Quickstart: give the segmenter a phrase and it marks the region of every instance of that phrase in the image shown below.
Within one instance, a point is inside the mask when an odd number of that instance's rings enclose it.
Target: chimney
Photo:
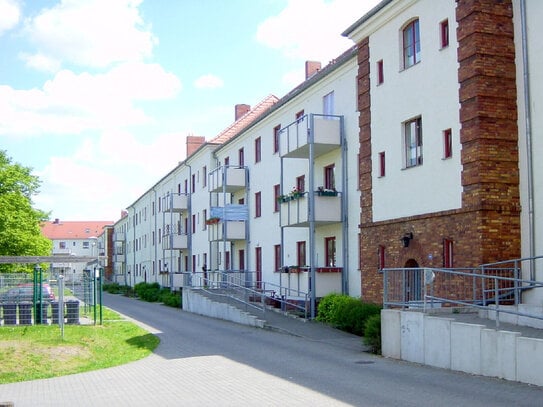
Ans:
[[[55,224],[59,224],[60,222],[59,218],[55,218],[54,222],[52,223]]]
[[[235,121],[236,121],[248,112],[249,112],[251,108],[250,105],[244,104],[236,104],[235,107]]]
[[[186,139],[186,157],[188,157],[194,153],[205,141],[205,137],[200,136],[196,136],[189,135]]]
[[[321,69],[321,62],[315,61],[306,61],[305,64],[305,79],[307,80]]]

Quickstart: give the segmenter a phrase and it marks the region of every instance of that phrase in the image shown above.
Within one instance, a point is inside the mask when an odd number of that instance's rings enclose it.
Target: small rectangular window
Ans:
[[[333,164],[328,166],[324,167],[324,188],[326,189],[330,189],[335,190],[335,165]]]
[[[255,163],[257,163],[261,161],[261,138],[259,137],[258,136],[255,140],[254,144],[255,152]]]
[[[297,244],[297,266],[304,266],[307,264],[306,261],[306,242],[304,241],[298,241]]]
[[[385,246],[380,245],[378,248],[378,269],[381,270],[385,268]]]
[[[296,178],[296,187],[297,191],[301,192],[301,193],[305,192],[305,175],[301,175]]]
[[[450,268],[454,267],[453,266],[453,240],[445,238],[444,240],[443,238],[443,267]]]
[[[448,19],[444,20],[440,23],[440,40],[441,48],[445,48],[448,47],[449,43],[449,26]]]
[[[324,96],[323,99],[323,114],[329,116],[334,114],[334,92],[332,91]]]
[[[239,167],[243,167],[245,165],[244,162],[244,149],[242,148],[241,147],[238,151],[238,163]]]
[[[66,242],[62,241],[63,242],[59,242],[59,249],[66,249]]]
[[[281,257],[281,245],[279,244],[275,245],[274,246],[274,262],[275,270],[278,271],[280,270],[282,266]]]
[[[229,166],[229,157],[227,157],[229,156],[225,157],[224,162],[224,166]]]
[[[204,189],[207,185],[207,166],[203,166],[202,171],[203,180],[202,181],[202,186]]]
[[[385,152],[380,152],[379,155],[379,175],[380,177],[384,177],[385,175]]]
[[[326,267],[336,267],[336,238],[334,237],[326,237],[325,240],[325,263]]]
[[[278,212],[280,203],[279,201],[280,193],[280,186],[281,185],[277,184],[275,185],[274,186],[274,212]]]
[[[278,125],[274,127],[273,132],[273,153],[278,153],[279,151],[279,135],[280,133],[281,125]]]
[[[443,157],[444,159],[451,158],[452,156],[452,133],[451,129],[448,129],[443,131]]]
[[[383,83],[384,81],[384,71],[383,60],[379,60],[377,63],[377,84],[379,85]]]
[[[261,217],[261,192],[256,192],[255,195],[255,217]]]

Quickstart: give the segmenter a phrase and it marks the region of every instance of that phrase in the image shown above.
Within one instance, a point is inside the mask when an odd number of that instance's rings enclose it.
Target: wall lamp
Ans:
[[[403,242],[403,247],[407,248],[408,247],[409,247],[410,242],[413,238],[413,234],[412,232],[408,232],[401,238],[402,244]]]

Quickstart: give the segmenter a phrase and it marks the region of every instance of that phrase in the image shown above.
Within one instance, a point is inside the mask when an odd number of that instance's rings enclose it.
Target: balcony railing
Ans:
[[[221,221],[214,224],[208,225],[208,235],[210,241],[233,240],[246,240],[246,225],[245,221]]]
[[[165,207],[164,212],[182,212],[188,210],[188,196],[184,194],[174,194],[166,197],[165,202]]]
[[[208,191],[211,192],[223,192],[233,193],[246,188],[246,168],[233,166],[221,166],[210,172],[209,176]]]
[[[163,236],[162,244],[164,250],[182,250],[188,248],[188,236],[185,234],[172,234]]]
[[[281,227],[300,227],[309,226],[310,219],[309,212],[309,200],[306,192],[297,197],[281,199],[280,211]],[[336,192],[330,196],[320,194],[320,191],[314,191],[315,218],[314,219],[317,225],[336,223],[341,222],[341,194]]]
[[[115,254],[114,257],[114,262],[119,263],[124,263],[126,258],[125,254]]]
[[[113,235],[113,240],[117,242],[120,242],[125,241],[125,233],[123,232],[115,232]]]
[[[300,158],[309,158],[309,147],[312,135],[315,158],[338,148],[341,144],[341,116],[306,115],[281,130],[279,135],[280,153],[281,157]],[[313,120],[313,127],[312,130],[310,120],[312,116]]]

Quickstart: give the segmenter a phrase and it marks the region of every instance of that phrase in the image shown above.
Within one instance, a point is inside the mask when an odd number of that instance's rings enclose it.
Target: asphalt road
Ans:
[[[161,342],[154,354],[142,360],[117,367],[58,378],[0,385],[0,402],[12,401],[15,407],[36,406],[268,406],[463,406],[543,406],[543,388],[495,379],[475,376],[387,359],[362,352],[359,338],[332,338],[325,329],[322,336],[303,337],[262,329],[243,326],[192,314],[158,304],[152,304],[120,296],[104,294],[104,304],[130,318],[160,337]]]
[[[311,390],[347,404],[365,406],[543,406],[543,389],[539,387],[475,376],[391,360],[361,352],[346,346],[336,346],[318,341],[260,329],[246,327],[223,321],[198,316],[162,306],[156,306],[120,297],[107,296],[106,305],[160,331],[161,344],[157,350],[158,354],[168,359],[187,358],[198,356],[221,357]],[[289,404],[289,395],[285,394],[283,399],[277,401],[276,405]],[[236,386],[251,388],[251,382],[240,382]],[[235,369],[228,374],[235,379]],[[252,400],[256,406],[259,400]]]

